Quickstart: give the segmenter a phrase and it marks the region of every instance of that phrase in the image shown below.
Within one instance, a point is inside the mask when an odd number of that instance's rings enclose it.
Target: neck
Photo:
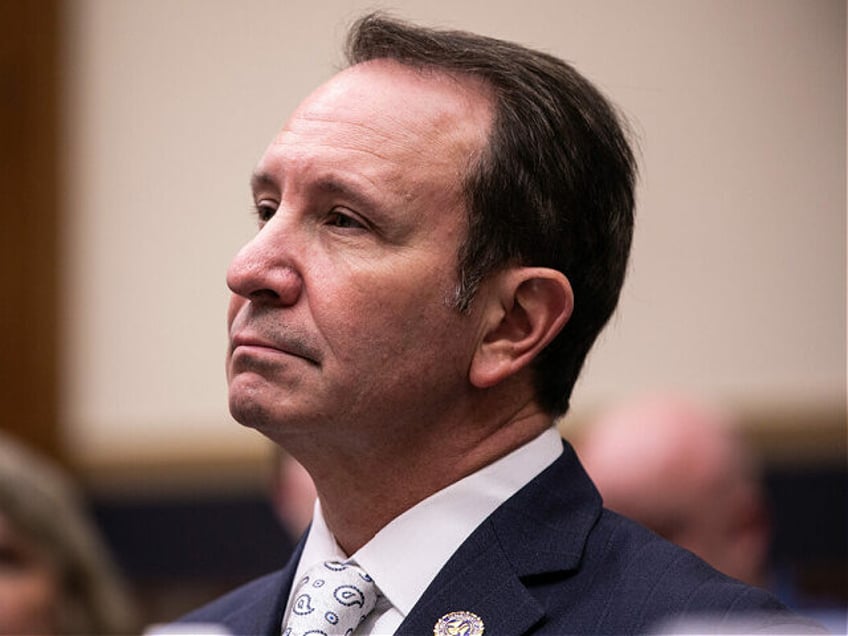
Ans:
[[[286,444],[289,451],[303,463],[315,482],[326,522],[341,548],[349,555],[364,545],[386,524],[427,497],[486,466],[533,439],[552,424],[552,418],[538,409],[534,403],[527,403],[503,420],[482,426],[478,416],[443,424],[396,429],[405,434],[389,435],[384,432],[369,441],[360,438],[355,447],[348,444],[334,444],[332,440],[306,440],[299,448]],[[312,451],[321,447],[320,457]],[[409,435],[410,430],[418,433]]]

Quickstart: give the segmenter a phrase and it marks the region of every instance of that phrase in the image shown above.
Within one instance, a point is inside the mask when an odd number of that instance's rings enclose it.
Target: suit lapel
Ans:
[[[498,544],[491,524],[484,524],[471,536],[437,576],[395,634],[414,636],[431,633],[438,619],[451,612],[468,611],[476,614],[483,620],[486,632],[492,634],[522,634],[543,616],[543,610],[529,594]]]
[[[396,633],[410,636],[431,633],[437,620],[450,612],[467,611],[476,614],[482,619],[487,634],[524,634],[545,618],[545,610],[532,594],[532,577],[549,573],[570,571],[578,567],[588,534],[601,512],[600,498],[580,466],[572,449],[566,443],[563,455],[525,487],[496,510],[461,546],[431,584]]]

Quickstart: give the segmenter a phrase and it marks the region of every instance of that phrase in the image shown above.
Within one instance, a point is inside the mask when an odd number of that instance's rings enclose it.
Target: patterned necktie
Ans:
[[[298,584],[290,613],[283,627],[282,636],[331,635],[350,635],[375,607],[379,592],[371,577],[355,564],[336,561],[325,561],[311,567]]]

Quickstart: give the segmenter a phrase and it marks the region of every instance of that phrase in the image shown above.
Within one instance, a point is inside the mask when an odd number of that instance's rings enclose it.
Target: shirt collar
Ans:
[[[551,427],[533,440],[489,465],[425,499],[390,522],[353,555],[353,559],[374,579],[384,596],[406,617],[431,582],[463,542],[491,513],[553,462],[562,452],[562,441],[556,429]],[[320,516],[320,505],[316,510],[316,520],[329,537],[336,550],[341,551]]]

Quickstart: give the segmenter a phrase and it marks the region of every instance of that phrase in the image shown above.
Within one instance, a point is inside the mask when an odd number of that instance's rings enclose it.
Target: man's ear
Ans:
[[[547,268],[516,267],[501,272],[492,280],[483,317],[484,331],[471,363],[469,378],[472,384],[479,388],[487,388],[495,385],[526,367],[557,335],[571,316],[573,305],[573,293],[569,280],[560,272]]]

